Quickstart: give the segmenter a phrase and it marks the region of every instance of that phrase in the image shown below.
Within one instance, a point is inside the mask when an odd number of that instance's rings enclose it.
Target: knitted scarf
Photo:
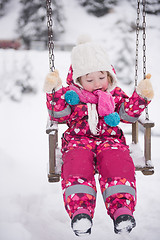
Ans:
[[[98,114],[102,117],[110,114],[114,112],[115,107],[115,103],[111,93],[107,92],[104,92],[100,90],[97,90],[93,92],[90,92],[86,90],[82,89],[80,89],[74,85],[70,85],[70,90],[73,90],[78,94],[80,101],[86,103],[88,107],[88,121],[91,132],[95,135],[97,134],[98,128],[97,130],[98,118]],[[97,108],[96,110],[96,106],[97,104]],[[98,109],[98,113],[97,115],[97,111]]]

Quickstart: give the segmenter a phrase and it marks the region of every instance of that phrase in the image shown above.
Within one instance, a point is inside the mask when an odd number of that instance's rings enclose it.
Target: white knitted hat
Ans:
[[[112,77],[113,81],[113,82],[112,86],[109,86],[109,90],[113,89],[115,87],[117,80],[116,75],[109,61],[108,57],[106,53],[106,49],[102,45],[92,42],[88,42],[86,43],[80,44],[74,47],[71,54],[71,60],[73,72],[73,79],[76,84],[78,84],[77,82],[77,78],[92,72],[101,71],[108,71]]]

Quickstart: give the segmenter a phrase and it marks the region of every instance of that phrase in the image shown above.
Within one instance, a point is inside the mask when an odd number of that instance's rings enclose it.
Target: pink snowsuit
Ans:
[[[111,127],[104,122],[104,118],[99,116],[98,128],[99,130],[96,136],[91,133],[88,122],[88,111],[86,103],[80,102],[76,105],[69,106],[64,99],[64,95],[69,89],[69,87],[63,87],[54,93],[54,120],[60,122],[66,121],[68,128],[64,133],[62,139],[62,146],[63,162],[61,174],[64,201],[66,210],[71,218],[78,209],[84,209],[89,211],[91,217],[93,218],[96,201],[96,185],[94,176],[97,171],[99,174],[99,181],[104,201],[109,215],[112,219],[115,212],[118,208],[125,207],[129,208],[133,214],[136,202],[136,192],[135,169],[132,159],[129,153],[129,148],[126,144],[126,140],[120,127]],[[122,122],[128,123],[132,123],[136,121],[149,102],[140,96],[134,91],[131,97],[129,97],[117,86],[111,93],[115,102],[115,110],[119,115]],[[52,94],[47,94],[47,107],[51,119],[52,99]],[[72,79],[72,71],[70,69],[67,79],[67,84],[73,84]]]

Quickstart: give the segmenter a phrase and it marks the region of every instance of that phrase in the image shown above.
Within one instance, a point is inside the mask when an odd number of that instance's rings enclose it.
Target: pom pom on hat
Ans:
[[[86,34],[83,34],[79,36],[77,40],[77,45],[82,44],[89,42],[91,42],[91,40],[92,40],[90,35]]]

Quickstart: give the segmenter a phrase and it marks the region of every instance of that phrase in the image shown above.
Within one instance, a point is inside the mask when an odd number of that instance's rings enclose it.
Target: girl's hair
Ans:
[[[107,71],[107,75],[109,84],[112,86],[114,81],[110,73]],[[77,80],[77,82],[81,84],[81,77],[78,77]],[[104,73],[106,71],[101,71],[99,72]]]
[[[108,81],[111,86],[112,86],[114,82],[113,78],[109,72],[107,70]]]

